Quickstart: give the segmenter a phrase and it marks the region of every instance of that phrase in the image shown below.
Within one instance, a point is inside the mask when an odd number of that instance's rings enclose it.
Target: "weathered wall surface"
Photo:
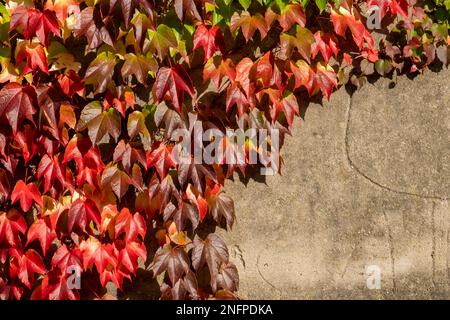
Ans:
[[[227,184],[225,189],[235,200],[238,220],[234,230],[223,234],[230,247],[241,276],[240,296],[247,299],[398,298],[450,298],[449,274],[450,244],[449,240],[450,214],[450,71],[444,70],[437,74],[430,72],[413,80],[402,77],[393,89],[389,89],[389,80],[379,80],[374,85],[368,84],[350,98],[344,89],[334,93],[331,101],[323,106],[310,104],[303,119],[298,119],[294,125],[293,137],[288,137],[282,151],[284,159],[283,175],[266,177],[265,182],[249,181],[246,186],[238,179]],[[366,268],[370,265],[377,265],[381,271],[381,290],[368,290]]]

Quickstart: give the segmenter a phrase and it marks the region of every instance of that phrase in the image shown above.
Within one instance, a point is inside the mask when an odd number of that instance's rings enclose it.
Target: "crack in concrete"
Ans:
[[[281,299],[282,293],[281,295],[282,291],[279,289],[268,280],[264,277],[260,269],[259,264],[261,253],[262,252],[260,252],[257,257],[256,266],[258,273],[261,279],[271,287],[277,291],[278,291],[280,297]]]
[[[359,168],[353,161],[350,156],[350,146],[349,141],[350,131],[351,109],[352,109],[353,101],[352,96],[349,96],[349,101],[347,109],[347,118],[345,132],[345,149],[346,159],[350,167],[359,175],[372,184],[377,186],[382,189],[398,194],[416,197],[424,199],[430,199],[437,200],[446,201],[450,200],[450,198],[448,197],[435,196],[431,195],[426,195],[418,193],[414,193],[400,190],[397,190],[393,188],[378,182],[370,177]]]

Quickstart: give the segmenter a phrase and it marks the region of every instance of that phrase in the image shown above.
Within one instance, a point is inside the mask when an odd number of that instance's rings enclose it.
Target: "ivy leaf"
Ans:
[[[42,281],[41,288],[41,292],[42,294],[41,299],[58,300],[79,300],[79,294],[76,289],[69,287],[69,280],[64,270],[52,270],[46,275]]]
[[[13,134],[16,134],[18,128],[22,123],[25,118],[33,122],[33,115],[36,111],[34,107],[37,103],[37,98],[35,90],[30,86],[22,86],[17,83],[7,83],[0,91],[0,117],[5,116],[9,123],[13,131]]]
[[[176,14],[182,22],[184,19],[185,13],[187,12],[193,15],[196,19],[201,21],[202,19],[198,10],[196,6],[196,4],[194,0],[175,0],[174,5]]]
[[[376,7],[378,8],[381,20],[382,19],[383,19],[388,11],[389,10],[394,15],[398,14],[406,18],[408,17],[408,12],[409,4],[407,0],[368,0],[367,4],[369,8]]]
[[[156,100],[160,102],[164,99],[167,93],[175,108],[181,113],[181,107],[183,103],[183,93],[186,92],[194,99],[194,88],[191,79],[187,73],[182,66],[178,64],[170,68],[166,67],[161,68],[158,73],[153,88],[153,92]]]
[[[147,0],[118,0],[119,4],[120,4],[121,10],[125,24],[125,27],[128,28],[129,26],[130,21],[137,6],[141,2]],[[113,7],[117,0],[112,0],[109,7]]]
[[[122,67],[121,72],[123,78],[127,78],[129,76],[134,75],[139,83],[144,84],[146,83],[147,78],[149,71],[157,69],[157,64],[153,57],[148,57],[141,55],[136,55],[132,53],[127,53],[124,57],[125,61]]]
[[[64,94],[71,98],[76,94],[77,94],[82,97],[84,96],[85,88],[83,81],[81,80],[76,72],[72,70],[68,70],[70,71],[62,75],[58,76],[58,84]]]
[[[192,265],[197,272],[206,263],[209,269],[210,273],[211,279],[216,279],[219,273],[220,268],[223,263],[227,263],[229,259],[229,255],[228,250],[225,243],[222,238],[215,234],[209,234],[203,242],[197,235],[193,242],[193,247],[191,259],[192,259]]]
[[[263,90],[258,93],[259,99],[260,101],[265,94],[267,94],[271,102],[270,113],[273,122],[275,122],[280,112],[283,111],[287,121],[289,128],[291,128],[293,122],[294,116],[299,114],[299,108],[298,104],[297,99],[294,94],[290,94],[285,97],[282,97],[282,93],[276,89],[269,88]]]
[[[328,2],[327,0],[315,0],[315,2],[317,6],[320,10],[321,12],[326,9]]]
[[[48,69],[47,61],[43,47],[39,43],[34,43],[22,42],[17,54],[17,61],[21,61],[25,59],[26,60],[26,64],[22,72],[24,74],[30,72],[34,72],[38,68],[48,75],[49,74]]]
[[[124,248],[120,250],[118,260],[128,271],[134,274],[139,266],[138,262],[138,258],[142,258],[142,262],[147,260],[147,251],[144,243],[140,243],[133,241],[129,242],[126,242]]]
[[[40,243],[44,255],[45,257],[46,253],[54,240],[56,239],[56,233],[50,229],[44,219],[41,218],[36,220],[33,224],[28,231],[27,236],[27,246],[33,241],[37,239]]]
[[[249,102],[246,96],[237,83],[230,85],[227,90],[226,103],[226,109],[227,113],[235,104],[237,106],[238,114],[240,118],[247,110],[249,106]]]
[[[11,195],[11,199],[12,203],[19,201],[21,208],[24,212],[28,212],[32,205],[33,201],[42,207],[43,205],[41,195],[38,189],[34,183],[25,184],[24,180],[18,180]]]
[[[375,64],[375,70],[382,76],[386,76],[392,69],[392,65],[389,60],[383,59],[379,59]]]
[[[62,245],[55,253],[52,258],[51,263],[53,267],[58,267],[62,272],[66,272],[69,267],[77,267],[81,269],[83,268],[82,261],[82,254],[79,248],[75,247],[70,249],[65,245]]]
[[[301,26],[301,27],[305,27],[306,23],[306,16],[304,11],[301,5],[297,3],[295,4],[290,4],[285,7],[281,10],[281,14],[278,20],[284,32],[288,30],[295,24],[297,24]]]
[[[18,250],[12,248],[11,257],[12,259],[10,268],[10,272],[12,277],[17,275],[21,282],[30,289],[34,279],[34,276],[36,273],[41,275],[45,273],[46,269],[41,256],[33,249],[29,249],[25,254],[21,254]]]
[[[145,150],[147,150],[150,148],[151,138],[150,133],[145,123],[145,117],[143,113],[139,111],[134,111],[133,113],[129,114],[127,124],[127,128],[128,136],[132,139],[139,135],[144,146]]]
[[[114,68],[116,64],[116,59],[114,54],[110,52],[106,51],[99,54],[90,64],[85,74],[84,80],[86,84],[92,84],[96,89],[96,93],[101,93],[105,91],[108,85],[111,81],[114,73]]]
[[[219,90],[223,77],[227,77],[232,82],[234,82],[236,75],[235,68],[230,58],[224,59],[220,56],[214,56],[209,59],[206,63],[203,69],[203,78],[205,81],[210,80],[214,83],[217,89]]]
[[[27,228],[27,224],[24,218],[18,210],[12,208],[7,212],[0,212],[0,243],[2,244],[6,243],[13,247],[21,247],[21,240],[19,234],[25,235]]]
[[[199,221],[199,213],[196,204],[191,201],[182,200],[184,201],[179,201],[178,205],[178,209],[174,211],[172,217],[175,223],[178,230],[186,230],[186,221],[190,221],[192,225],[193,230],[197,229]],[[164,217],[167,222],[168,217],[164,211]]]
[[[52,33],[56,36],[60,36],[60,31],[58,23],[55,16],[54,12],[49,10],[45,10],[41,12],[35,9],[32,13],[29,18],[28,23],[27,33],[34,34],[38,37],[39,41],[47,47],[50,42],[50,33]]]
[[[101,178],[101,184],[103,188],[110,187],[114,193],[118,197],[119,201],[127,191],[129,186],[131,183],[129,176],[115,165],[107,165],[103,171]]]
[[[165,58],[170,48],[177,48],[178,44],[177,40],[171,28],[164,24],[159,24],[156,30],[149,29],[147,32],[149,37],[149,47],[153,52],[157,52],[158,56],[161,61]]]
[[[227,195],[221,191],[219,185],[217,184],[212,188],[208,187],[205,193],[205,197],[212,216],[219,224],[223,216],[225,218],[228,228],[231,229],[235,219],[235,212],[234,203],[232,199]]]
[[[298,60],[295,64],[290,60],[290,69],[292,72],[295,79],[295,88],[300,88],[298,87],[304,86],[308,91],[309,95],[312,95],[315,89],[315,72],[311,69],[310,65],[303,60]]]
[[[297,32],[295,37],[286,33],[282,33],[280,37],[280,43],[282,54],[287,58],[291,57],[293,49],[296,48],[303,58],[309,62],[310,62],[311,51],[311,47],[315,40],[313,34],[306,28],[298,27]]]
[[[355,42],[359,48],[362,48],[364,41],[364,37],[366,30],[362,22],[355,17],[352,13],[353,12],[348,10],[343,7],[339,7],[339,13],[332,9],[331,12],[331,16],[335,32],[339,35],[346,38],[346,31],[348,27],[352,33]]]
[[[331,66],[322,64],[323,63],[318,63],[316,67],[317,68],[316,75],[316,79],[317,83],[328,101],[330,100],[331,92],[332,94],[333,89],[337,87],[337,78],[336,74]]]
[[[88,128],[88,133],[89,137],[93,144],[95,144],[102,140],[108,133],[117,141],[120,134],[120,116],[115,109],[111,108],[107,111],[103,111],[101,104],[96,101],[90,103],[86,105],[81,114],[79,122],[77,126],[77,131],[82,131]]]
[[[114,151],[113,156],[113,162],[118,163],[116,162],[121,162],[125,170],[129,173],[133,164],[137,164],[138,163],[142,165],[145,169],[147,168],[146,157],[145,152],[141,149],[135,148],[128,143],[126,143],[122,139],[117,145]]]
[[[117,238],[124,232],[125,236],[126,243],[137,240],[137,236],[141,236],[142,240],[144,240],[146,233],[146,222],[144,218],[138,213],[132,215],[128,209],[129,208],[123,208],[119,214],[115,219],[115,234]]]
[[[323,34],[322,32],[318,31],[314,35],[315,41],[312,45],[311,50],[312,48],[312,57],[315,58],[320,50],[320,52],[322,55],[326,64],[327,64],[332,56],[337,56],[339,51],[337,46],[337,42],[335,38],[331,35],[327,34]]]
[[[225,45],[224,40],[221,29],[217,26],[214,26],[209,29],[205,24],[200,24],[197,28],[194,35],[194,45],[193,50],[194,50],[200,47],[203,48],[204,54],[204,61],[206,61],[213,56],[217,48],[223,54],[225,50]]]
[[[213,181],[217,182],[216,174],[213,169],[205,165],[201,164],[196,164],[193,158],[189,163],[180,163],[178,166],[178,178],[180,183],[182,187],[186,186],[188,181],[192,181],[193,184],[197,191],[202,192],[203,190],[203,182],[206,177]]]
[[[247,42],[254,34],[256,30],[259,30],[260,35],[262,39],[266,37],[269,27],[268,29],[267,23],[263,16],[258,13],[252,16],[251,16],[249,12],[245,11],[240,14],[234,13],[231,19],[230,29],[232,33],[233,32],[240,28]]]
[[[213,282],[213,290],[217,290],[217,288],[221,288],[234,292],[238,290],[239,284],[239,279],[238,272],[236,267],[233,263],[229,262],[221,265],[220,270],[216,278]]]
[[[100,241],[93,237],[89,237],[87,240],[83,241],[80,245],[80,249],[83,255],[83,260],[84,270],[87,270],[90,266],[95,265],[100,276],[102,286],[105,286],[110,279],[118,285],[117,280],[114,276],[111,271],[115,269],[118,263],[116,255],[114,253],[114,247],[110,244],[104,244],[100,243]]]
[[[100,17],[100,13],[93,7],[88,6],[84,9],[81,12],[77,17],[76,24],[73,30],[75,36],[80,37],[85,36],[88,42],[87,51],[98,48],[102,43],[106,43],[112,47],[114,47],[114,43],[110,34]],[[106,73],[103,75],[107,76],[109,74]]]
[[[10,27],[10,31],[14,30],[19,27],[23,30],[24,37],[27,39],[31,39],[35,34],[40,42],[48,48],[50,41],[50,34],[52,33],[56,36],[60,36],[60,29],[54,12],[49,10],[40,11],[35,8],[27,8],[22,5],[20,5],[15,8],[11,17]]]
[[[176,164],[172,154],[172,149],[163,143],[155,143],[151,150],[147,151],[147,166],[150,168],[154,166],[158,174],[161,179],[166,178],[167,172],[171,167],[175,167]]]
[[[68,214],[67,227],[69,234],[70,234],[75,226],[81,227],[81,230],[85,231],[87,224],[92,220],[98,227],[100,224],[100,213],[97,208],[95,204],[92,200],[88,199],[76,199],[71,205]]]
[[[163,247],[158,249],[155,255],[152,263],[149,268],[152,270],[155,276],[160,274],[166,270],[172,284],[175,284],[184,274],[188,273],[190,268],[189,259],[186,253],[183,248],[172,248],[169,244]]]
[[[63,23],[70,14],[79,14],[80,10],[79,5],[79,0],[47,0],[45,4],[45,9],[47,9],[55,12],[57,17],[59,21]]]
[[[66,182],[65,179],[65,168],[60,162],[58,156],[51,157],[47,155],[44,155],[41,160],[38,167],[38,179],[44,178],[44,194],[52,187],[54,187],[54,184],[57,180],[63,188]]]
[[[249,6],[250,7],[252,0],[239,0],[239,2],[244,9],[244,10],[248,10]]]

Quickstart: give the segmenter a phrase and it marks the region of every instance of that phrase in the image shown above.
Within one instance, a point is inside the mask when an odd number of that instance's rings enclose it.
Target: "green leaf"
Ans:
[[[328,1],[326,0],[315,0],[315,2],[317,6],[320,10],[322,12],[325,8],[326,10],[326,8]]]
[[[149,29],[148,32],[150,43],[150,49],[158,53],[158,57],[162,60],[166,57],[170,48],[177,48],[178,43],[175,35],[171,28],[164,24],[159,24],[156,31]]]
[[[389,60],[379,59],[375,64],[375,69],[380,75],[384,76],[388,74],[392,69],[392,65],[390,61]]]
[[[240,5],[246,10],[248,10],[249,6],[250,7],[252,0],[239,0]]]

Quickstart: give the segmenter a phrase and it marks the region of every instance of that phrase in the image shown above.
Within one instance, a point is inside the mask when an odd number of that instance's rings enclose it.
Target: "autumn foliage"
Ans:
[[[120,290],[134,279],[138,268],[147,268],[160,279],[162,299],[185,299],[234,298],[239,284],[237,270],[221,237],[210,231],[212,225],[231,229],[235,219],[233,200],[222,190],[225,180],[238,170],[245,175],[248,164],[179,164],[171,155],[178,142],[172,134],[176,128],[189,129],[196,119],[205,127],[218,129],[277,128],[282,134],[289,133],[300,104],[315,96],[330,98],[333,91],[344,85],[358,87],[377,75],[386,76],[402,73],[417,74],[432,65],[448,65],[449,2],[393,0],[348,1],[240,0],[2,0],[0,4],[0,201],[0,299],[74,299],[103,297],[109,281]],[[372,8],[379,8],[379,30],[367,28]],[[69,285],[74,269],[81,282],[79,287]],[[222,141],[230,149],[234,141]],[[247,151],[255,146],[246,144]]]

